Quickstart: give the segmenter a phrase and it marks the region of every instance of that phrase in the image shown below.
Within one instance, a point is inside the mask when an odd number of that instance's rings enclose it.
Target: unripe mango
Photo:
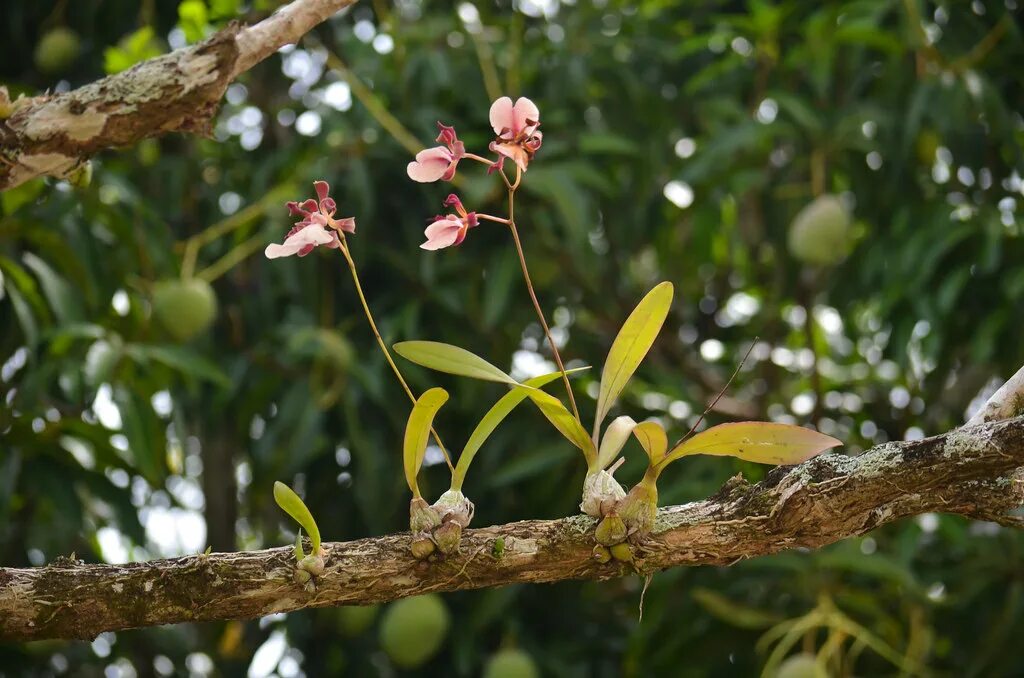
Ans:
[[[80,52],[81,42],[77,33],[68,27],[58,27],[45,33],[37,44],[34,53],[34,62],[39,71],[45,74],[52,75],[64,72],[74,63]]]
[[[519,649],[510,648],[501,650],[494,654],[488,661],[483,674],[483,678],[539,678],[540,674],[536,664],[530,655]]]
[[[401,600],[389,605],[384,614],[380,629],[380,644],[396,666],[409,669],[421,666],[435,655],[445,640],[450,624],[450,616],[442,599],[435,593]]]
[[[170,279],[155,283],[153,295],[153,313],[155,318],[174,339],[180,342],[186,342],[208,329],[214,320],[217,312],[217,300],[214,292],[209,283],[199,279],[182,280]]]
[[[838,196],[828,194],[817,197],[797,214],[790,226],[788,237],[788,246],[794,257],[806,263],[818,265],[835,265],[847,257],[852,245],[852,228],[850,214]]]

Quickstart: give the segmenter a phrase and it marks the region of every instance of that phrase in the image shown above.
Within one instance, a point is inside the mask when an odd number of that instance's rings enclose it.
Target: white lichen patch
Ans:
[[[25,137],[42,141],[61,134],[74,141],[85,141],[93,138],[102,132],[108,119],[108,115],[89,107],[79,112],[73,112],[70,100],[65,98],[38,108],[27,120],[23,130]]]
[[[596,519],[586,515],[578,514],[564,519],[562,522],[566,533],[585,534],[593,530],[597,523]]]
[[[111,585],[114,592],[119,594],[123,592],[124,588],[123,584],[118,582]]]
[[[146,581],[144,585],[144,591],[148,593],[152,591],[154,585],[152,581]]]
[[[538,543],[536,539],[528,539],[509,537],[505,543],[505,556],[528,557],[533,558],[538,552]]]
[[[884,474],[889,469],[902,463],[903,459],[901,445],[895,442],[889,442],[870,449],[858,456],[852,457],[837,455],[830,455],[827,460],[833,471],[838,475],[856,476],[863,479],[878,477]]]
[[[959,458],[984,448],[991,443],[992,431],[988,428],[973,428],[969,429],[958,429],[951,431],[947,434],[943,451],[943,458]]]
[[[218,81],[221,76],[218,67],[219,63],[216,53],[203,54],[182,60],[182,81],[183,93],[187,93]]]

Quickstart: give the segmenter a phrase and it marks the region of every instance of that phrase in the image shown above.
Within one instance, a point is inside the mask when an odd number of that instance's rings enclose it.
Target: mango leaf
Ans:
[[[695,588],[691,594],[696,602],[712,615],[722,621],[737,627],[747,629],[762,629],[771,627],[781,621],[780,617],[769,611],[764,611],[754,607],[735,602],[711,589],[703,588]]]
[[[619,416],[607,428],[601,440],[597,462],[597,467],[604,470],[617,456],[637,424],[630,416]]]
[[[205,37],[208,26],[208,14],[206,4],[201,0],[185,0],[178,5],[179,25],[183,31],[188,42],[193,43],[200,41]]]
[[[529,390],[522,386],[518,386],[498,400],[484,416],[471,434],[458,460],[452,478],[451,489],[460,491],[467,472],[476,454],[487,439],[508,414],[524,400],[528,397]],[[554,372],[529,379],[525,382],[524,387],[539,388],[561,377],[561,372]],[[585,370],[590,367],[582,367],[566,371],[569,374]]]
[[[514,379],[487,361],[464,349],[445,343],[429,341],[408,341],[395,344],[393,348],[400,355],[408,360],[424,367],[451,374],[489,381],[518,385]]]
[[[112,396],[120,414],[122,423],[122,432],[128,442],[129,457],[138,471],[143,475],[150,484],[157,487],[161,486],[168,473],[166,449],[164,442],[164,425],[153,411],[148,396],[131,390],[122,386],[114,386]]]
[[[559,432],[576,447],[582,451],[587,462],[589,470],[596,470],[598,455],[594,444],[591,438],[575,418],[557,398],[537,389],[530,389],[526,392],[532,401]]]
[[[415,498],[420,496],[417,480],[417,476],[425,455],[433,419],[439,409],[448,399],[448,393],[442,388],[432,388],[421,395],[417,400],[409,416],[405,433],[403,448],[403,458],[406,480]]]
[[[274,498],[279,507],[295,520],[309,534],[312,544],[314,555],[318,553],[321,545],[321,537],[316,523],[311,513],[300,497],[289,487],[280,481],[275,481],[273,492]],[[301,550],[301,535],[298,536],[296,545],[297,555]]]
[[[669,282],[662,282],[651,290],[640,302],[624,323],[612,345],[603,370],[594,425],[595,436],[608,412],[651,347],[667,316],[673,296],[673,285]]]
[[[663,427],[658,422],[652,421],[647,421],[639,424],[633,428],[633,434],[641,444],[648,456],[652,466],[658,463],[665,455],[668,449],[668,442],[666,433]]]
[[[104,69],[106,73],[113,74],[127,69],[137,63],[160,55],[162,51],[160,44],[152,27],[145,26],[121,39],[117,46],[109,47],[104,50]]]
[[[150,360],[161,363],[180,374],[206,380],[224,388],[230,388],[234,383],[222,369],[215,363],[207,359],[197,352],[186,347],[170,345],[140,344],[129,344],[125,350],[127,354],[139,363],[147,364]]]
[[[830,448],[842,445],[841,441],[804,427],[770,422],[738,422],[719,425],[693,436],[671,450],[659,465],[658,472],[671,462],[681,457],[694,454],[703,454],[717,456],[732,456],[751,462],[781,465],[788,465],[800,463]]]
[[[22,260],[26,267],[35,273],[42,291],[58,319],[63,323],[81,320],[83,316],[81,300],[77,297],[74,287],[63,278],[46,262],[29,251],[22,255]]]

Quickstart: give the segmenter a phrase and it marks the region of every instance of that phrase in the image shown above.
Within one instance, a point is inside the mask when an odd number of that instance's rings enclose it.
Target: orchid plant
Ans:
[[[727,423],[695,433],[704,416],[670,448],[666,431],[658,421],[637,422],[623,415],[601,428],[631,378],[652,347],[670,311],[674,290],[670,282],[661,282],[646,295],[627,318],[611,346],[603,368],[591,433],[583,424],[568,375],[583,369],[566,370],[531,280],[515,216],[515,197],[542,142],[539,108],[529,99],[500,97],[490,107],[489,120],[495,136],[488,146],[492,158],[468,152],[453,127],[438,122],[437,146],[420,151],[406,168],[410,179],[423,183],[453,180],[463,159],[479,163],[501,179],[507,194],[507,214],[502,216],[468,210],[457,195],[452,192],[443,203],[453,212],[432,218],[425,230],[421,249],[434,251],[462,244],[470,230],[487,221],[508,227],[519,261],[525,285],[558,370],[520,383],[489,362],[462,348],[432,341],[403,341],[392,347],[400,356],[432,370],[505,384],[510,389],[486,413],[468,439],[455,466],[434,428],[434,418],[449,397],[445,390],[435,387],[416,397],[403,378],[373,320],[346,237],[355,233],[354,218],[336,218],[337,206],[325,181],[314,182],[317,198],[287,205],[290,213],[299,218],[282,243],[267,246],[266,257],[305,256],[320,246],[341,251],[350,272],[365,315],[384,357],[412,403],[403,443],[403,469],[412,496],[410,507],[411,550],[418,560],[449,556],[458,551],[462,532],[470,523],[476,507],[461,491],[470,465],[489,436],[516,406],[528,398],[563,436],[582,452],[587,468],[580,509],[596,519],[594,558],[601,562],[616,560],[634,564],[634,550],[652,532],[657,511],[657,480],[668,464],[692,454],[727,455],[758,463],[795,464],[837,445],[840,441],[807,428],[770,422]],[[431,505],[422,495],[417,479],[432,435],[451,472],[451,486]],[[620,454],[631,436],[637,439],[649,459],[644,477],[628,492],[613,476],[624,459]],[[313,554],[306,555],[297,544],[296,556],[303,583],[324,569],[317,531]],[[299,511],[286,486],[279,484],[282,507],[303,524],[306,515]],[[560,378],[569,404],[542,390],[543,386]]]

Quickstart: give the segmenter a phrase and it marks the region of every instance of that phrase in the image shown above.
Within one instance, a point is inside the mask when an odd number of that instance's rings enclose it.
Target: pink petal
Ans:
[[[269,259],[273,259],[293,255],[297,253],[299,248],[291,247],[275,243],[267,246],[265,250],[265,256]]]
[[[322,181],[314,181],[314,187],[316,192],[318,196],[319,201],[323,202],[328,196],[330,188],[328,182],[320,180]]]
[[[448,172],[452,157],[451,153],[445,147],[434,147],[419,152],[414,161],[409,163],[407,167],[407,175],[415,181],[423,183],[433,182],[442,178]]]
[[[504,130],[512,131],[515,123],[512,99],[506,96],[500,98],[493,102],[489,112],[489,117],[490,123],[496,134],[501,136]]]
[[[519,166],[522,171],[526,172],[529,159],[528,153],[522,147],[517,144],[500,144],[492,142],[489,147],[491,151],[495,152],[512,160]]]
[[[513,134],[516,135],[523,130],[530,124],[536,124],[539,120],[539,110],[535,104],[529,99],[525,97],[520,97],[516,102],[512,111],[513,117]]]
[[[355,233],[356,225],[355,218],[349,217],[335,220],[337,226],[343,231],[350,233]]]
[[[457,220],[446,218],[434,222],[425,229],[424,234],[428,241],[420,245],[421,248],[427,250],[436,250],[456,244],[459,239],[459,234],[462,229],[460,224]]]
[[[306,250],[303,254],[308,252],[308,248],[318,245],[323,245],[333,242],[334,236],[319,225],[310,225],[288,237],[283,244],[270,244],[265,250],[266,257],[272,259],[296,254]]]

